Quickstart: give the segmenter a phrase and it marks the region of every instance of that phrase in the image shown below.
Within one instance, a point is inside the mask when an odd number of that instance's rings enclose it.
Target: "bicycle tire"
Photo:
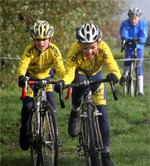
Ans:
[[[134,68],[135,63],[133,62],[131,63],[130,72],[130,92],[131,96],[134,96],[135,83],[135,79],[136,79],[134,75],[134,70],[135,66]]]
[[[53,107],[49,104],[48,103],[45,107],[45,111],[44,109],[45,114],[41,119],[41,135],[43,135],[43,141],[40,148],[41,164],[42,166],[46,166],[48,165],[53,166],[57,166],[58,162],[58,143],[57,130],[57,126],[55,114]]]
[[[93,115],[95,116],[93,117],[94,121],[94,129],[95,143],[96,159],[97,166],[103,166],[102,161],[101,155],[101,151],[103,148],[103,143],[101,134],[99,124],[98,116]]]
[[[135,87],[134,96],[138,95],[137,94],[138,88],[138,83],[139,69],[138,64],[136,64],[135,73]],[[138,63],[137,61],[136,63]]]
[[[124,95],[127,96],[128,92],[128,87],[129,83],[128,82],[129,80],[127,76],[126,83],[124,86]]]
[[[91,161],[91,166],[96,166],[97,164],[95,146],[95,141],[94,132],[93,128],[94,130],[93,118],[93,114],[92,107],[91,105],[87,105],[87,118],[88,126],[87,124],[88,128],[88,149]]]
[[[81,137],[79,141],[80,143],[83,147],[84,154],[86,161],[87,166],[91,166],[91,160],[89,152],[88,144],[89,140],[88,142],[89,136],[88,124],[87,115],[87,110],[85,107],[82,111],[82,115],[83,115],[85,116],[81,118],[80,131],[80,135],[82,138]]]

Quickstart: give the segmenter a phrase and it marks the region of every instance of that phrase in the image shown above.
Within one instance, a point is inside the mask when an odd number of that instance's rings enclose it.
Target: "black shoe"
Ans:
[[[110,157],[109,153],[102,153],[102,158],[103,166],[115,166]]]
[[[69,119],[68,132],[71,137],[76,137],[79,133],[79,122],[80,112],[79,111],[75,112],[77,111],[71,111],[70,118]]]
[[[126,84],[126,77],[124,76],[122,76],[120,80],[120,84],[121,86],[125,86]]]
[[[21,149],[25,150],[25,151],[29,149],[29,140],[27,135],[26,134],[26,127],[22,127],[21,125],[20,131],[20,135],[19,142]]]
[[[58,141],[58,146],[61,147],[63,146],[63,144],[59,137],[60,136],[57,137]]]

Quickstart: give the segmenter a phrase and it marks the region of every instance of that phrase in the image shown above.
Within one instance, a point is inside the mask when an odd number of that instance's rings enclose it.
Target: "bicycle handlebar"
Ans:
[[[129,40],[124,39],[122,40],[122,44],[121,51],[122,53],[125,48],[126,43],[127,44],[131,45],[136,46],[136,44],[138,44],[149,45],[145,43],[140,43],[140,39],[136,38],[132,39],[127,39]]]
[[[68,84],[70,85],[65,85],[65,87],[64,88],[59,91],[61,91],[60,94],[60,101],[61,99],[60,103],[63,103],[61,104],[62,108],[66,108],[65,107],[63,96],[63,90],[69,88],[69,89],[75,87],[83,86],[87,87],[93,84],[105,82],[110,82],[106,79],[101,79],[97,80],[84,80],[80,82],[74,83]],[[111,80],[110,84],[114,99],[114,100],[118,100],[117,94],[116,93],[115,86]]]
[[[27,79],[25,82],[25,87],[22,88],[22,93],[20,99],[21,100],[25,98],[25,96],[27,89],[27,84],[32,85],[32,84],[36,84],[40,87],[42,87],[46,85],[47,84],[55,84],[56,82],[56,81],[42,80],[28,80],[30,79],[26,77]]]
[[[27,89],[27,84],[31,85],[32,84],[37,84],[39,87],[44,88],[42,87],[47,85],[45,84],[56,84],[57,81],[43,80],[28,80],[31,78],[27,77],[26,76],[27,79],[25,83],[25,87],[22,88],[22,93],[20,97],[20,100],[22,100],[26,97],[25,96]],[[59,96],[60,103],[62,108],[65,107],[64,104],[65,103],[61,101],[63,101],[61,97],[62,97],[62,91],[60,91]],[[64,98],[68,99],[70,97],[70,93],[71,93],[70,89],[68,89],[68,93],[66,97]]]

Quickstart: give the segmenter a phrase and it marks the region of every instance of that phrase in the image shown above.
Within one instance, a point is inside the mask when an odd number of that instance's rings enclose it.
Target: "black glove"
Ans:
[[[131,39],[129,40],[133,43],[131,44],[139,44],[140,43],[140,39],[138,38],[133,38],[135,39]]]
[[[22,75],[19,77],[18,84],[20,88],[21,86],[21,88],[25,86],[26,77]]]
[[[114,84],[118,83],[118,79],[116,75],[112,73],[109,73],[106,78],[110,83],[111,80]]]
[[[59,93],[60,91],[61,86],[63,91],[65,84],[64,80],[60,80],[58,81],[57,81],[54,88],[55,92]]]

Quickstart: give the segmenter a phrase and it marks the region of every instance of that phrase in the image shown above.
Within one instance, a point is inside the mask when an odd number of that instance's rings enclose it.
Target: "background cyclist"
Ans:
[[[60,84],[69,84],[74,81],[81,81],[84,79],[94,80],[102,78],[102,68],[105,63],[109,72],[107,78],[115,83],[117,83],[121,76],[117,63],[114,59],[109,47],[105,42],[101,40],[102,34],[99,26],[95,25],[91,23],[85,23],[84,25],[80,26],[76,30],[76,41],[71,47],[67,57],[65,66],[66,70],[65,76],[64,76],[63,80],[58,81],[55,87],[55,91],[58,92],[60,91]],[[98,109],[103,115],[99,117],[99,121],[101,129],[103,142],[105,147],[102,154],[103,165],[106,166],[114,166],[114,165],[110,158],[109,151],[109,125],[107,113],[106,99],[106,95],[104,83],[101,84],[97,84],[92,87],[93,98],[94,102]],[[83,87],[72,88],[72,107],[70,116],[69,120],[68,131],[69,135],[73,137],[77,136],[79,131],[79,114],[80,106],[84,90]]]
[[[46,21],[37,21],[32,27],[30,31],[30,36],[33,38],[33,42],[29,44],[26,48],[20,61],[19,67],[18,70],[18,83],[20,87],[24,87],[25,83],[25,76],[28,76],[35,79],[45,79],[50,80],[53,73],[51,69],[52,66],[55,65],[56,71],[59,74],[60,78],[63,78],[65,71],[62,56],[59,50],[55,45],[51,43],[54,32],[54,28]],[[29,146],[28,138],[26,134],[26,123],[29,117],[30,112],[33,106],[34,85],[28,85],[28,87],[26,95],[24,99],[23,100],[23,105],[21,113],[21,120],[20,137],[19,141],[20,145],[23,150],[28,150]],[[49,102],[53,107],[56,112],[56,106],[54,96],[54,92],[53,88],[51,84],[50,84],[46,86],[46,95]]]
[[[148,27],[146,22],[142,19],[141,18],[141,10],[137,8],[133,8],[135,9],[129,9],[128,14],[129,18],[122,22],[120,29],[120,33],[122,41],[123,39],[127,39],[125,40],[129,41],[136,38],[140,40],[138,41],[141,43],[145,43],[148,37]],[[138,83],[139,95],[144,95],[143,86],[143,70],[142,72],[143,60],[141,64],[139,67],[139,76]],[[123,87],[125,85],[126,77],[128,74],[131,62],[129,61],[125,61],[124,66],[124,71],[120,81],[120,83]],[[131,58],[133,53],[133,47],[127,43],[125,49],[125,58]],[[144,45],[142,44],[136,44],[137,50],[138,59],[139,58],[143,58],[144,56]]]

